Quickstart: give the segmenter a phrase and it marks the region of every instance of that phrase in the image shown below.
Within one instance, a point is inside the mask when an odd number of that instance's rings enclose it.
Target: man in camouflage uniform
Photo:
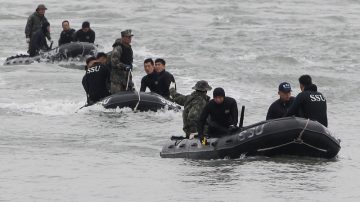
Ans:
[[[44,4],[39,4],[36,9],[36,12],[29,16],[27,22],[25,29],[26,41],[29,45],[30,43],[30,41],[35,32],[42,28],[43,23],[48,22],[47,18],[45,16],[45,10],[47,10],[47,9]],[[48,38],[48,40],[51,40],[50,33],[49,31],[46,35],[46,38]]]
[[[132,76],[130,71],[132,70],[133,56],[133,52],[130,44],[132,39],[133,34],[132,34],[131,30],[126,30],[121,32],[121,39],[117,39],[114,44],[110,59],[111,61],[111,72],[110,74],[111,88],[110,90],[112,94],[122,91],[133,90]]]
[[[201,113],[203,109],[209,101],[210,97],[208,96],[207,95],[207,91],[213,89],[209,86],[207,81],[202,80],[197,82],[195,86],[192,89],[196,90],[189,95],[186,95],[186,96],[176,92],[175,88],[170,88],[170,94],[173,99],[173,101],[179,104],[180,105],[184,106],[183,115],[182,113],[183,121],[183,129],[186,135],[186,138],[189,138],[191,133],[197,133],[197,127],[199,118]]]

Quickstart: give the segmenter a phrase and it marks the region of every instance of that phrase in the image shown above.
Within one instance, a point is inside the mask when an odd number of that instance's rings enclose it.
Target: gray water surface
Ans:
[[[229,0],[165,1],[139,0],[122,2],[96,1],[64,1],[48,0],[46,15],[51,24],[52,36],[56,42],[60,34],[62,21],[67,18],[73,28],[79,29],[83,21],[89,20],[96,33],[96,41],[102,51],[111,51],[111,46],[122,30],[130,28],[134,31],[133,45],[135,60],[134,80],[138,89],[143,75],[142,62],[147,57],[163,57],[167,62],[167,69],[175,76],[179,93],[190,93],[193,85],[200,79],[206,79],[213,88],[222,86],[228,95],[236,99],[239,106],[246,105],[245,126],[264,120],[269,106],[277,97],[277,85],[285,80],[292,84],[294,96],[299,93],[298,78],[301,74],[310,74],[321,92],[327,97],[329,128],[340,140],[342,148],[337,158],[332,160],[291,157],[268,158],[258,157],[233,160],[212,160],[162,159],[158,154],[171,135],[182,135],[182,123],[181,112],[163,111],[158,112],[134,113],[130,109],[104,110],[98,105],[74,112],[85,103],[85,94],[81,82],[84,71],[61,64],[34,64],[23,66],[0,66],[0,201],[223,201],[360,201],[360,160],[359,116],[360,78],[359,70],[360,52],[360,2],[351,0],[309,1],[233,1]],[[0,17],[0,63],[8,56],[25,53],[26,46],[24,32],[26,20],[36,7],[39,1],[1,0]]]

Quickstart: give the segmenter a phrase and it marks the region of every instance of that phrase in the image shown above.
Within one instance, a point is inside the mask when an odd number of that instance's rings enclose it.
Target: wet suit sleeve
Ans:
[[[298,115],[298,113],[300,109],[303,102],[303,94],[301,93],[299,94],[298,94],[293,103],[290,107],[287,113],[286,112],[286,116],[294,116]]]
[[[146,90],[146,84],[145,77],[143,77],[141,81],[140,93],[141,92],[145,92]]]
[[[275,115],[274,110],[274,104],[271,104],[271,105],[268,110],[266,117],[266,120],[274,119]]]
[[[205,135],[204,132],[204,127],[208,116],[210,112],[210,103],[208,103],[204,108],[202,112],[201,113],[200,117],[198,121],[197,132],[198,130],[198,135],[200,139]]]
[[[90,43],[94,43],[95,39],[95,33],[92,29],[91,32],[92,30],[90,38]]]
[[[238,110],[237,103],[234,99],[234,101],[232,105],[231,110],[232,122],[234,122],[230,124],[236,126],[237,126],[238,120]]]

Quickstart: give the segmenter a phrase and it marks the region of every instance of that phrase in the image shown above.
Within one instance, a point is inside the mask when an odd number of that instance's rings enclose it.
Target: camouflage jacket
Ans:
[[[125,67],[128,66],[121,61],[121,57],[123,53],[122,47],[120,45],[116,45],[120,43],[121,43],[121,39],[117,39],[114,45],[113,46],[113,50],[111,53],[110,60],[111,66],[110,81],[113,83],[117,83],[121,84],[126,85],[128,78],[128,76],[129,72],[125,71]]]
[[[170,92],[173,98],[173,101],[179,104],[180,105],[184,106],[183,115],[182,113],[183,121],[183,128],[184,132],[188,135],[191,133],[196,133],[197,129],[198,121],[202,111],[205,106],[209,101],[209,96],[207,96],[205,92],[194,91],[194,92],[189,95],[184,95],[177,93],[176,93],[175,89],[171,88]]]
[[[48,22],[47,18],[45,16],[41,16],[36,12],[33,13],[33,14],[28,17],[27,23],[25,28],[25,32],[26,38],[31,38],[34,33],[38,30],[42,28],[41,27],[44,22]],[[49,31],[46,36],[49,40],[51,39]]]

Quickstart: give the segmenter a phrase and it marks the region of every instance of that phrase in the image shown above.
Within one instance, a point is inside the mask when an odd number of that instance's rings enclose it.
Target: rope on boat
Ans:
[[[297,144],[303,144],[314,149],[321,151],[326,153],[327,151],[326,149],[322,149],[314,146],[310,144],[306,143],[302,140],[303,133],[304,133],[309,123],[310,119],[307,119],[307,121],[304,128],[303,129],[300,133],[298,137],[292,141],[290,142],[275,146],[266,148],[258,149],[257,151],[261,152],[262,151],[268,151],[274,149],[275,149],[289,145],[294,143]]]

